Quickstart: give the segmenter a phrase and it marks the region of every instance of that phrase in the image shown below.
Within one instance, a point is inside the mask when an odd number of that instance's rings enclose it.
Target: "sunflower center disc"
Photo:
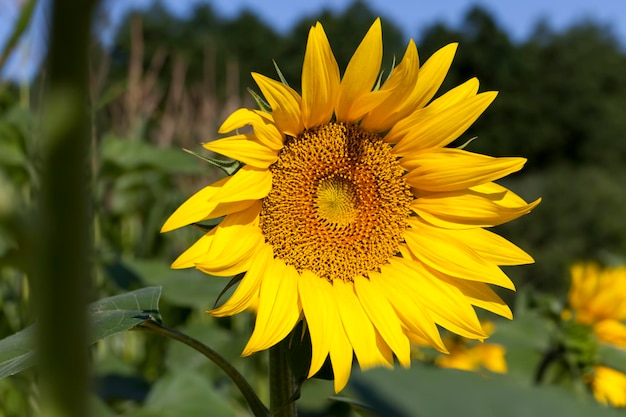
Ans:
[[[338,279],[349,280],[377,269],[398,252],[410,210],[409,205],[414,198],[403,177],[405,171],[391,153],[391,147],[378,136],[355,125],[329,123],[318,128],[306,131],[297,137],[288,139],[280,153],[278,159],[270,168],[273,176],[272,189],[264,200],[260,216],[260,226],[267,242],[272,245],[276,257],[293,266],[300,272],[307,269],[328,280]]]
[[[356,194],[353,185],[348,181],[340,177],[332,177],[321,180],[318,186],[315,201],[315,205],[320,219],[325,220],[330,223],[341,224],[348,224],[354,221],[356,216],[357,208]]]

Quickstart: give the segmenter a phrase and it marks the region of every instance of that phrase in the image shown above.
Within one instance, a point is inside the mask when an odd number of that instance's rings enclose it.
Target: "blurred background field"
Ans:
[[[536,264],[505,269],[517,285],[518,294],[500,292],[517,314],[515,322],[497,321],[493,339],[507,347],[508,375],[476,375],[418,365],[410,371],[374,371],[355,376],[346,393],[349,398],[373,400],[391,415],[551,415],[568,410],[570,416],[602,411],[578,385],[562,377],[555,386],[535,388],[533,377],[548,345],[553,328],[546,316],[558,312],[569,287],[568,267],[577,260],[594,260],[611,265],[623,264],[626,256],[626,169],[626,41],[601,21],[585,20],[557,30],[540,20],[525,38],[514,37],[487,8],[475,6],[458,9],[458,23],[436,22],[413,29],[421,61],[449,42],[461,43],[441,92],[476,75],[483,91],[496,89],[501,95],[459,143],[476,136],[467,149],[495,156],[523,156],[529,159],[523,171],[507,178],[505,185],[530,201],[542,196],[543,201],[533,213],[495,230],[535,256]],[[386,69],[403,54],[409,36],[383,11],[359,0],[339,10],[319,10],[294,22],[288,30],[277,30],[250,10],[226,18],[210,3],[197,2],[190,14],[181,17],[159,3],[124,16],[112,29],[105,2],[98,16],[90,54],[90,135],[92,142],[94,229],[97,268],[92,300],[155,284],[163,286],[160,309],[166,323],[204,341],[231,360],[251,381],[262,397],[266,394],[266,356],[238,357],[253,327],[250,315],[218,320],[205,315],[228,280],[209,277],[196,271],[170,271],[169,264],[201,234],[190,228],[162,235],[158,231],[165,220],[188,196],[224,174],[182,149],[202,153],[201,143],[216,138],[219,125],[235,108],[256,106],[247,89],[255,90],[250,71],[275,76],[274,59],[291,86],[298,86],[308,27],[321,20],[342,69],[373,20],[382,12]],[[96,410],[98,416],[247,416],[246,406],[226,377],[213,365],[186,348],[146,334],[129,332],[100,341],[92,350]],[[27,268],[34,261],[13,230],[11,217],[28,211],[39,193],[41,98],[46,82],[46,66],[34,66],[32,79],[17,81],[5,73],[0,85],[0,340],[33,323]],[[0,417],[46,415],[37,409],[37,374],[32,369],[0,381]],[[316,380],[306,385],[300,404],[303,416],[356,415],[347,402],[324,400],[332,391],[332,383]],[[458,404],[447,401],[443,391],[459,396]],[[468,399],[479,397],[488,405],[488,410]],[[528,408],[527,402],[536,402],[538,409]],[[392,391],[387,384],[404,390]]]

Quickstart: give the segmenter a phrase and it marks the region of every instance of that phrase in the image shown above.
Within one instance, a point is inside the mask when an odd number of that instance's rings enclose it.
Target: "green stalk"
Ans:
[[[296,388],[296,382],[288,363],[287,356],[289,338],[287,338],[270,348],[269,353],[269,369],[270,391],[270,410],[272,417],[297,417],[297,412],[295,400]]]
[[[242,394],[248,403],[255,417],[266,417],[270,415],[268,410],[258,397],[246,380],[228,361],[212,349],[201,342],[185,334],[170,328],[151,320],[148,320],[140,325],[139,328],[179,341],[194,349],[208,358],[221,368],[231,379],[240,390]]]
[[[38,323],[36,330],[42,398],[41,409],[47,417],[89,417],[88,394],[90,383],[88,367],[88,327],[86,310],[93,266],[91,205],[90,144],[88,132],[87,97],[87,49],[94,1],[55,0],[52,9],[47,68],[47,84],[43,100],[41,182],[41,189],[38,195],[38,210],[30,225],[29,236],[34,248],[32,256],[33,304]]]

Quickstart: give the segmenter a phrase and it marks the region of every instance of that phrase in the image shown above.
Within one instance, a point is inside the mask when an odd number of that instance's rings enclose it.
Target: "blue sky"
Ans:
[[[489,10],[514,39],[523,41],[528,35],[539,18],[544,18],[554,29],[561,29],[579,21],[590,18],[612,26],[622,45],[626,45],[626,0],[476,0],[366,0],[369,5],[382,16],[393,20],[404,32],[407,37],[418,37],[422,28],[439,20],[456,26],[471,5],[479,4]],[[323,8],[341,11],[350,4],[352,0],[310,0],[306,1],[284,0],[208,0],[219,14],[234,18],[244,7],[253,10],[265,21],[281,32],[288,31],[299,18],[315,14]],[[48,20],[43,12],[39,9],[34,29],[24,41],[19,54],[13,57],[7,70],[12,78],[24,79],[29,77],[28,70],[43,54],[42,42]],[[17,14],[20,0],[0,0],[0,46],[4,43]],[[132,7],[147,8],[154,0],[103,0],[104,7],[110,13],[113,24]],[[188,13],[193,5],[204,0],[162,0],[174,11],[181,14]]]

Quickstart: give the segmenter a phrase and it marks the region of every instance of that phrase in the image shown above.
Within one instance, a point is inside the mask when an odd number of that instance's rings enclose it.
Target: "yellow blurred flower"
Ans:
[[[620,372],[608,367],[602,366],[595,366],[594,368],[592,381],[591,383],[594,395],[597,400],[605,405],[610,404],[616,407],[626,407],[626,374]]]
[[[580,323],[587,324],[594,324],[606,320],[622,321],[626,319],[626,267],[602,268],[594,263],[577,263],[570,269],[572,281],[569,293],[569,304],[575,313],[575,320]]]
[[[444,342],[449,351],[449,354],[440,354],[433,360],[437,365],[444,368],[452,368],[462,370],[478,372],[485,369],[492,372],[499,373],[507,373],[507,365],[505,357],[506,349],[502,346],[498,344],[486,343],[470,340],[457,336],[444,337]],[[494,331],[494,324],[490,321],[481,322],[483,330],[489,337]],[[413,356],[422,360],[427,359],[425,355],[417,349]],[[424,340],[417,346],[428,346]]]
[[[302,95],[283,83],[253,72],[252,76],[272,109],[271,113],[242,108],[234,112],[221,126],[220,133],[232,132],[249,125],[254,133],[240,133],[204,144],[205,148],[241,162],[244,166],[238,172],[201,190],[181,205],[163,226],[163,232],[224,215],[225,219],[173,262],[173,268],[195,267],[217,277],[246,273],[231,298],[210,313],[216,316],[230,316],[256,305],[256,324],[243,356],[269,348],[287,336],[300,320],[305,320],[311,338],[312,356],[309,377],[316,373],[330,355],[337,392],[348,383],[354,353],[361,367],[393,366],[395,356],[402,367],[410,365],[410,339],[421,338],[437,349],[446,352],[437,325],[467,338],[483,340],[486,336],[472,307],[476,306],[511,319],[511,311],[487,284],[514,289],[514,285],[498,266],[532,263],[532,258],[513,244],[484,228],[508,222],[531,211],[540,200],[529,204],[508,189],[493,182],[522,168],[525,158],[494,158],[447,146],[462,135],[496,97],[496,92],[478,93],[479,82],[475,77],[433,100],[455,55],[456,43],[442,48],[420,67],[416,46],[411,39],[402,60],[385,80],[381,79],[382,39],[381,22],[377,18],[355,52],[342,76],[321,23],[310,29],[302,72]]]
[[[626,348],[626,326],[623,322],[626,318],[626,267],[602,268],[598,265],[593,263],[578,263],[571,268],[572,281],[568,297],[569,305],[571,309],[564,314],[563,318],[569,317],[576,322],[590,327],[599,342],[606,343],[622,349]],[[591,388],[598,401],[618,407],[626,407],[626,375],[609,367],[596,365],[589,376]]]
[[[460,343],[449,348],[449,355],[442,355],[436,358],[435,363],[440,366],[446,368],[452,368],[469,371],[477,371],[484,369],[497,373],[507,373],[507,365],[505,357],[505,348],[499,344],[483,343],[477,343],[473,346],[468,346]]]

